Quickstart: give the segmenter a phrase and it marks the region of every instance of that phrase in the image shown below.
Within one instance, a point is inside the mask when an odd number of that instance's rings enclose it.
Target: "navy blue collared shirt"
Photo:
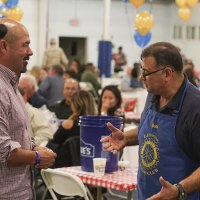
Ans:
[[[199,89],[191,84],[190,84],[188,89],[186,92],[181,110],[177,121],[176,128],[176,139],[178,144],[185,154],[193,160],[198,163],[200,163],[200,149],[199,151],[200,143],[200,93]],[[160,109],[159,103],[160,97],[161,96],[150,94],[149,92],[143,114],[144,116],[145,114],[146,109],[152,101],[153,104],[153,109],[157,111],[161,112],[165,114],[172,114],[172,111],[177,108],[181,94],[183,93],[184,88],[187,81],[186,77],[182,85],[176,94],[168,104]]]

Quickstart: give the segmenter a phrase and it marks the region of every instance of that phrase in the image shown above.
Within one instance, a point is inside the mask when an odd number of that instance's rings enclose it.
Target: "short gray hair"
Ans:
[[[29,85],[36,87],[35,88],[36,91],[38,88],[37,82],[35,77],[33,75],[29,74],[22,74],[20,78],[21,79],[26,79]]]

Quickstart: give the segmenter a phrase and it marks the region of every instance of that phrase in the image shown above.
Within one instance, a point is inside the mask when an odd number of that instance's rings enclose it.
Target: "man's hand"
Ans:
[[[173,185],[169,182],[167,181],[162,177],[160,177],[159,180],[162,186],[161,191],[147,199],[148,200],[177,200],[178,194],[179,193],[177,187]]]
[[[110,130],[112,133],[108,136],[101,139],[102,144],[103,142],[103,147],[108,151],[110,151],[114,153],[115,154],[126,145],[126,139],[122,132],[117,128],[113,126],[109,121],[107,124],[107,126]]]
[[[33,150],[36,151],[43,150],[47,150],[47,147],[35,146]]]
[[[40,162],[39,166],[36,167],[38,168],[45,169],[52,165],[55,161],[55,159],[57,155],[57,154],[52,151],[52,150],[45,147],[38,147],[33,150],[37,150],[37,151],[40,155]]]

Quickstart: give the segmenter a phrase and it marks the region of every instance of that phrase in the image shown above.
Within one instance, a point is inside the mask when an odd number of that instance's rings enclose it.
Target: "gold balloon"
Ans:
[[[184,7],[186,5],[187,1],[188,0],[176,0],[176,4],[180,7]]]
[[[144,2],[146,0],[130,0],[131,3],[137,8],[141,6]]]
[[[137,14],[135,19],[134,24],[137,30],[141,35],[145,35],[149,32],[150,32],[151,29],[154,23],[154,20],[152,15],[147,11],[142,11],[141,13]]]
[[[187,0],[187,5],[191,7],[194,7],[198,2],[198,0]]]
[[[8,1],[6,0],[1,0],[2,3],[6,3]]]
[[[190,17],[191,13],[190,9],[186,7],[182,7],[184,8],[179,8],[178,11],[179,16],[183,21],[187,21]]]
[[[23,13],[20,7],[13,7],[15,8],[8,9],[6,15],[8,17],[16,20],[19,21],[22,19],[23,15]]]

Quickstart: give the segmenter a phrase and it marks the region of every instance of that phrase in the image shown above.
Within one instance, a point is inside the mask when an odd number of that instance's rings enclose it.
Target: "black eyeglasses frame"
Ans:
[[[142,74],[142,77],[145,78],[145,77],[160,71],[164,70],[167,66],[159,68],[157,70],[150,72],[146,72],[146,74],[143,70]]]

